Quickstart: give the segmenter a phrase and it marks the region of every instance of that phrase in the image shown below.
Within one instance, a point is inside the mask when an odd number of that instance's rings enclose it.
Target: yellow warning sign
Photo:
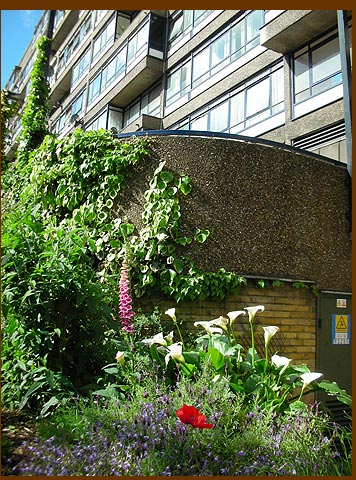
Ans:
[[[336,332],[347,332],[348,330],[348,316],[340,315],[336,315],[336,323],[335,321]]]

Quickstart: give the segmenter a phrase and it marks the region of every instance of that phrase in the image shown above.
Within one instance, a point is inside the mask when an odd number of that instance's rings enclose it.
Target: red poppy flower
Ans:
[[[206,423],[206,419],[205,415],[201,414],[197,408],[193,406],[188,406],[184,403],[182,407],[176,411],[177,416],[182,422],[186,424],[190,424],[196,428],[212,428],[214,425]]]

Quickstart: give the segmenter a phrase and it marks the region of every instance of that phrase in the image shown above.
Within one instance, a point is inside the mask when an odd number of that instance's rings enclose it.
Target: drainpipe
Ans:
[[[344,114],[345,120],[346,145],[347,161],[347,168],[351,178],[352,175],[352,119],[351,96],[351,78],[350,47],[348,27],[347,10],[337,10],[338,29],[341,65],[343,88]]]

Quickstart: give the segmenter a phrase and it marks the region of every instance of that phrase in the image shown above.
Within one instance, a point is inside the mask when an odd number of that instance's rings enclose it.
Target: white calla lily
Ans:
[[[265,347],[267,348],[269,344],[272,337],[280,330],[278,326],[269,326],[265,327],[262,327],[264,331],[264,333]]]
[[[227,331],[227,327],[229,323],[229,320],[226,318],[222,316],[218,317],[220,318],[215,319],[213,325],[217,325],[215,326],[220,327],[224,330]]]
[[[263,312],[265,308],[264,305],[259,305],[257,306],[249,307],[245,307],[245,310],[247,310],[249,317],[249,322],[252,323],[257,312],[259,311]]]
[[[246,312],[243,310],[238,310],[240,311],[236,311],[228,312],[227,314],[230,320],[230,325],[232,325],[236,318],[241,315],[246,315]]]
[[[216,325],[216,320],[211,320],[213,321],[204,321],[196,322],[195,321],[194,326],[201,326],[205,329],[207,333],[211,334],[216,333],[222,333],[222,329],[219,327],[213,327],[213,325]]]
[[[300,400],[303,394],[306,387],[313,382],[322,380],[323,375],[322,373],[314,372],[307,372],[301,375],[300,376],[300,377],[303,383],[299,397],[299,401]]]
[[[123,366],[124,364],[124,352],[118,351],[115,357],[115,358],[119,364]]]
[[[168,352],[165,357],[165,362],[167,366],[169,364],[168,363],[170,359],[171,358],[178,361],[179,362],[185,363],[185,360],[182,354],[182,346],[179,342],[166,347],[168,348]]]
[[[145,339],[141,341],[141,342],[150,346],[154,344],[158,344],[164,346],[168,345],[167,344],[167,342],[163,336],[163,333],[161,332],[152,337],[152,338]]]
[[[168,343],[172,343],[173,339],[173,332],[172,330],[169,334],[164,337],[167,341]]]
[[[311,383],[315,381],[322,380],[320,379],[324,376],[323,375],[322,373],[312,372],[308,372],[303,374],[299,377],[302,379],[303,385],[303,389]]]
[[[286,369],[289,365],[292,360],[286,357],[275,354],[271,358],[272,364],[277,368],[283,367],[279,374],[281,375]]]
[[[264,331],[265,349],[265,357],[267,363],[268,361],[268,348],[271,338],[279,331],[279,327],[275,326],[269,326],[265,327],[262,327]]]
[[[161,332],[153,336],[152,339],[153,343],[156,343],[163,346],[167,346],[167,343],[164,337],[162,332]]]
[[[171,317],[174,322],[176,321],[176,319],[175,308],[171,308],[167,310],[166,309],[165,314],[166,314]]]

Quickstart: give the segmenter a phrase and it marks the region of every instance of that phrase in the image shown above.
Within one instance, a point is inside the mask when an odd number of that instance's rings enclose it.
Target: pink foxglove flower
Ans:
[[[132,309],[131,302],[132,304],[132,299],[130,295],[130,283],[128,273],[128,265],[126,259],[124,259],[121,271],[120,282],[119,284],[120,294],[119,300],[120,304],[120,317],[122,321],[123,326],[123,330],[129,333],[133,333],[134,329],[132,319],[136,313]]]

